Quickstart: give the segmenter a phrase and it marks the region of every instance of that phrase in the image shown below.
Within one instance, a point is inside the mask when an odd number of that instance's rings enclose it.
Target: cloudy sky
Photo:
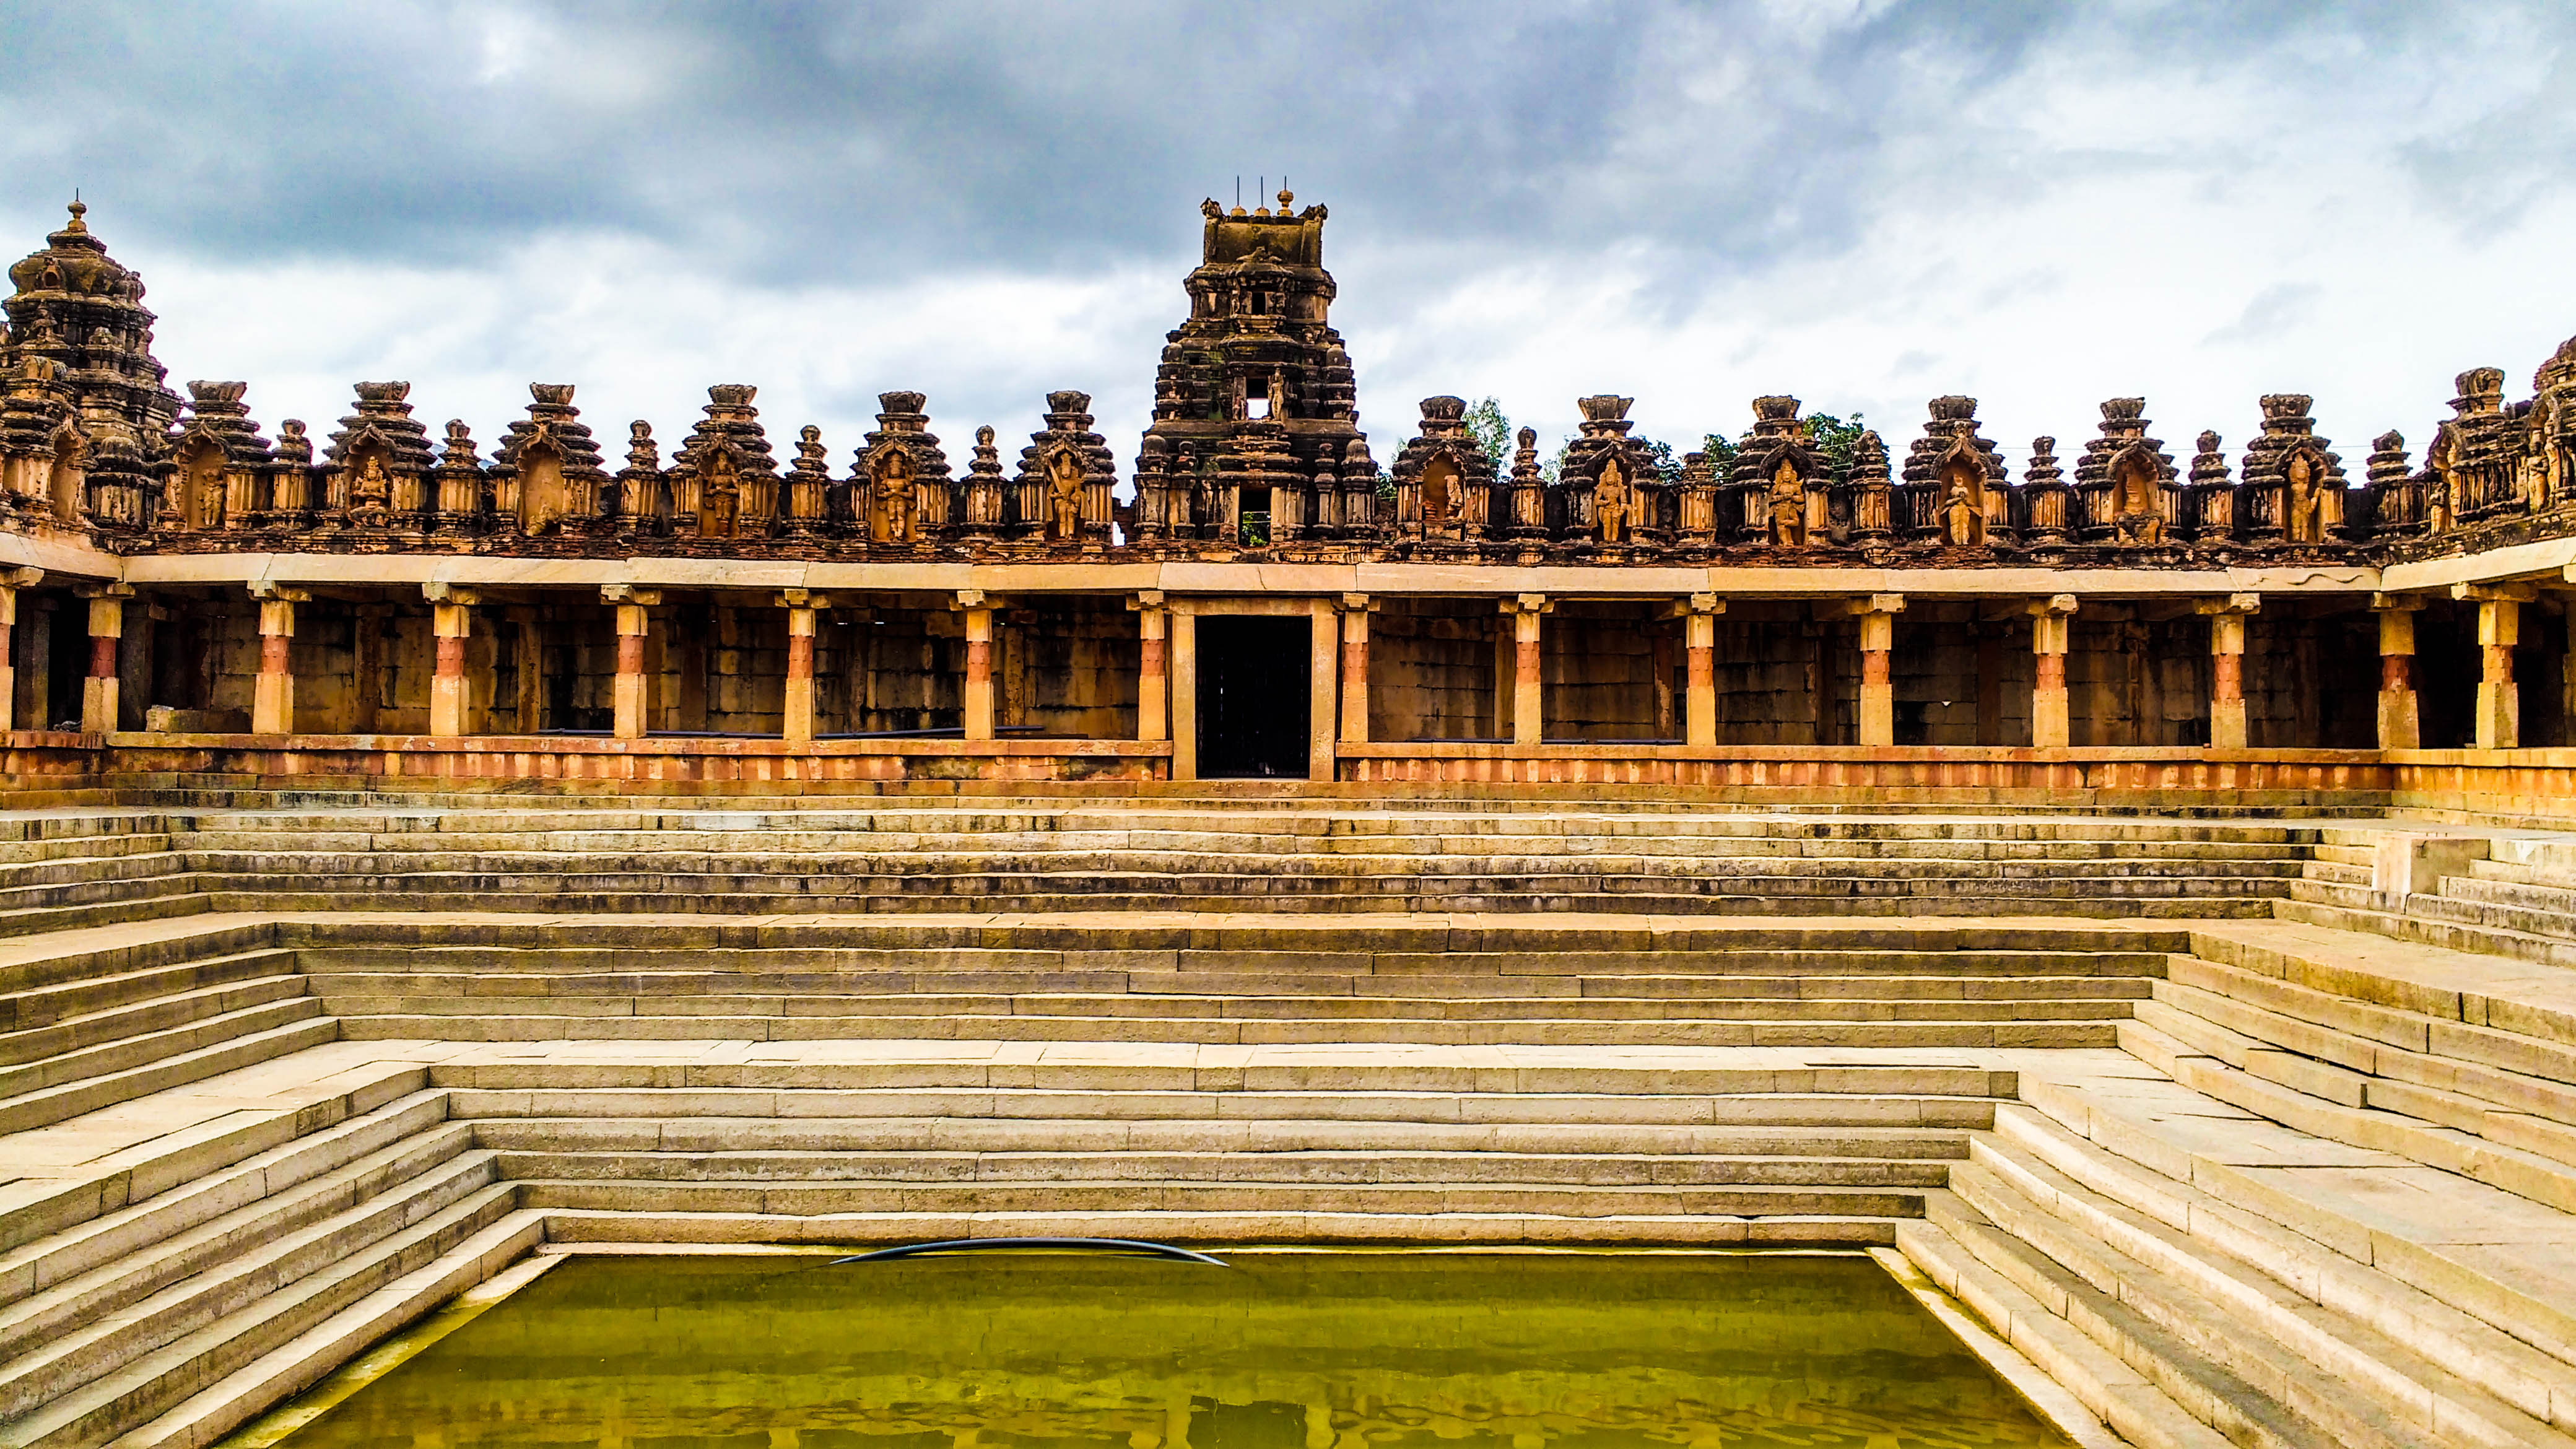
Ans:
[[[1553,443],[1589,391],[1632,393],[1643,432],[1679,443],[1746,427],[1758,393],[1866,416],[1901,449],[1936,393],[1970,392],[2017,469],[2037,432],[2077,452],[2106,396],[2137,394],[2177,455],[2206,427],[2241,445],[2265,391],[2306,391],[2355,475],[2373,434],[2397,426],[2421,449],[2464,367],[2504,366],[2513,396],[2576,322],[2576,7],[2555,3],[2153,5],[2122,3],[1021,4],[117,4],[0,8],[0,241],[32,250],[79,186],[95,229],[148,281],[172,378],[247,378],[259,420],[340,417],[354,379],[407,378],[430,426],[461,415],[487,444],[525,401],[528,380],[568,381],[606,439],[640,416],[674,440],[718,381],[754,382],[775,438],[810,420],[845,461],[885,389],[920,389],[957,458],[979,422],[1025,436],[1051,388],[1088,390],[1120,457],[1133,457],[1162,332],[1180,321],[1203,198],[1281,184],[1332,209],[1326,251],[1373,441],[1390,457],[1425,394],[1493,395]]]

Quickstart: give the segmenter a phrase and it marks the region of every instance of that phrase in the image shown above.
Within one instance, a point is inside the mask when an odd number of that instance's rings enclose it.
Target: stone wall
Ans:
[[[1497,724],[1497,650],[1511,648],[1510,620],[1499,613],[1493,600],[1387,599],[1370,620],[1370,738],[1383,741],[1494,739],[1508,733],[1508,721]]]

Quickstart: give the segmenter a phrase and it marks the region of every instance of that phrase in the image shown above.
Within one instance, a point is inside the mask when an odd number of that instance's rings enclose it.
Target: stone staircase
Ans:
[[[276,948],[271,927],[245,925],[137,942],[118,941],[102,930],[66,933],[69,948],[49,954],[24,949],[0,955],[0,1134],[27,1130],[336,1039],[339,1033],[289,951]]]
[[[1423,918],[1065,914],[1051,916],[838,918],[755,930],[683,917],[494,922],[463,937],[398,916],[324,916],[280,926],[315,994],[351,1038],[797,1041],[875,1039],[1243,1044],[1336,1043],[1918,1047],[2106,1047],[2185,934],[2172,929],[2052,929],[2040,922],[1959,930],[1824,921],[1652,923],[1638,917],[1545,918],[1522,927],[1493,922],[1471,931]]]
[[[2473,838],[2485,857],[2459,861],[2457,871],[2440,874],[2436,889],[2415,891],[2394,899],[2373,889],[2372,859],[2378,832],[2326,828],[2280,912],[2286,918],[2365,931],[2462,950],[2560,966],[2576,966],[2576,842],[2566,837],[2505,833]]]
[[[27,885],[0,971],[0,1445],[203,1445],[539,1243],[869,1243],[1048,1233],[1228,1242],[1892,1247],[2138,1446],[2576,1445],[2576,998],[2540,966],[2319,924],[2311,890],[2344,888],[2371,831],[2161,820],[1865,818],[1218,800],[731,810],[661,806],[60,812],[0,819],[13,868],[90,861],[129,901],[44,897],[88,882],[88,864]],[[1237,894],[1163,889],[1201,862]]]
[[[0,936],[188,914],[207,909],[184,856],[173,848],[172,819],[161,815],[113,811],[67,810],[0,815]]]
[[[1380,809],[1326,799],[1049,801],[746,810],[617,804],[521,810],[472,806],[93,815],[100,832],[151,830],[171,844],[102,866],[103,848],[78,861],[36,863],[0,918],[0,934],[202,910],[311,910],[363,904],[426,910],[723,913],[953,911],[970,904],[1008,910],[1551,911],[1773,915],[1787,909],[1877,916],[2261,916],[2293,887],[2317,829],[2283,824],[2068,818],[1839,817],[1432,802]]]
[[[2530,1013],[2512,1030],[2467,1021],[2465,973],[2497,981],[2502,963],[2370,948],[2328,929],[2203,930],[2121,1032],[2123,1045],[2157,1076],[2022,1080],[2019,1103],[2002,1107],[1919,1221],[1897,1225],[1899,1250],[2055,1375],[2123,1435],[2141,1444],[2570,1446],[2576,1438],[2576,1015]]]

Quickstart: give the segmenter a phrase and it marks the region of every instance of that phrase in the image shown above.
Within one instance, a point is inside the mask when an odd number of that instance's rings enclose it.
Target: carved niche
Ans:
[[[917,466],[908,451],[898,444],[888,443],[879,447],[869,460],[866,511],[868,537],[871,543],[909,545],[920,542],[917,502]]]
[[[1045,538],[1051,544],[1071,545],[1080,543],[1086,478],[1082,460],[1072,447],[1059,447],[1051,451],[1046,463]]]
[[[698,500],[698,538],[731,539],[741,536],[742,473],[730,447],[718,447],[708,454],[703,468]]]
[[[1615,456],[1604,461],[1595,479],[1592,502],[1596,541],[1605,544],[1623,544],[1629,542],[1634,514],[1635,492],[1628,466],[1623,459]]]

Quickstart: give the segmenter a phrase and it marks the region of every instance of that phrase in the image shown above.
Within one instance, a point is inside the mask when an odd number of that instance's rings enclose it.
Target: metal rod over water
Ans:
[[[1135,1254],[1221,1267],[1231,1266],[1209,1255],[1171,1245],[1140,1240],[1079,1237],[998,1237],[992,1238],[950,1240],[896,1246],[833,1260],[829,1266],[872,1261],[891,1260],[930,1254],[1027,1249],[1079,1250]]]

